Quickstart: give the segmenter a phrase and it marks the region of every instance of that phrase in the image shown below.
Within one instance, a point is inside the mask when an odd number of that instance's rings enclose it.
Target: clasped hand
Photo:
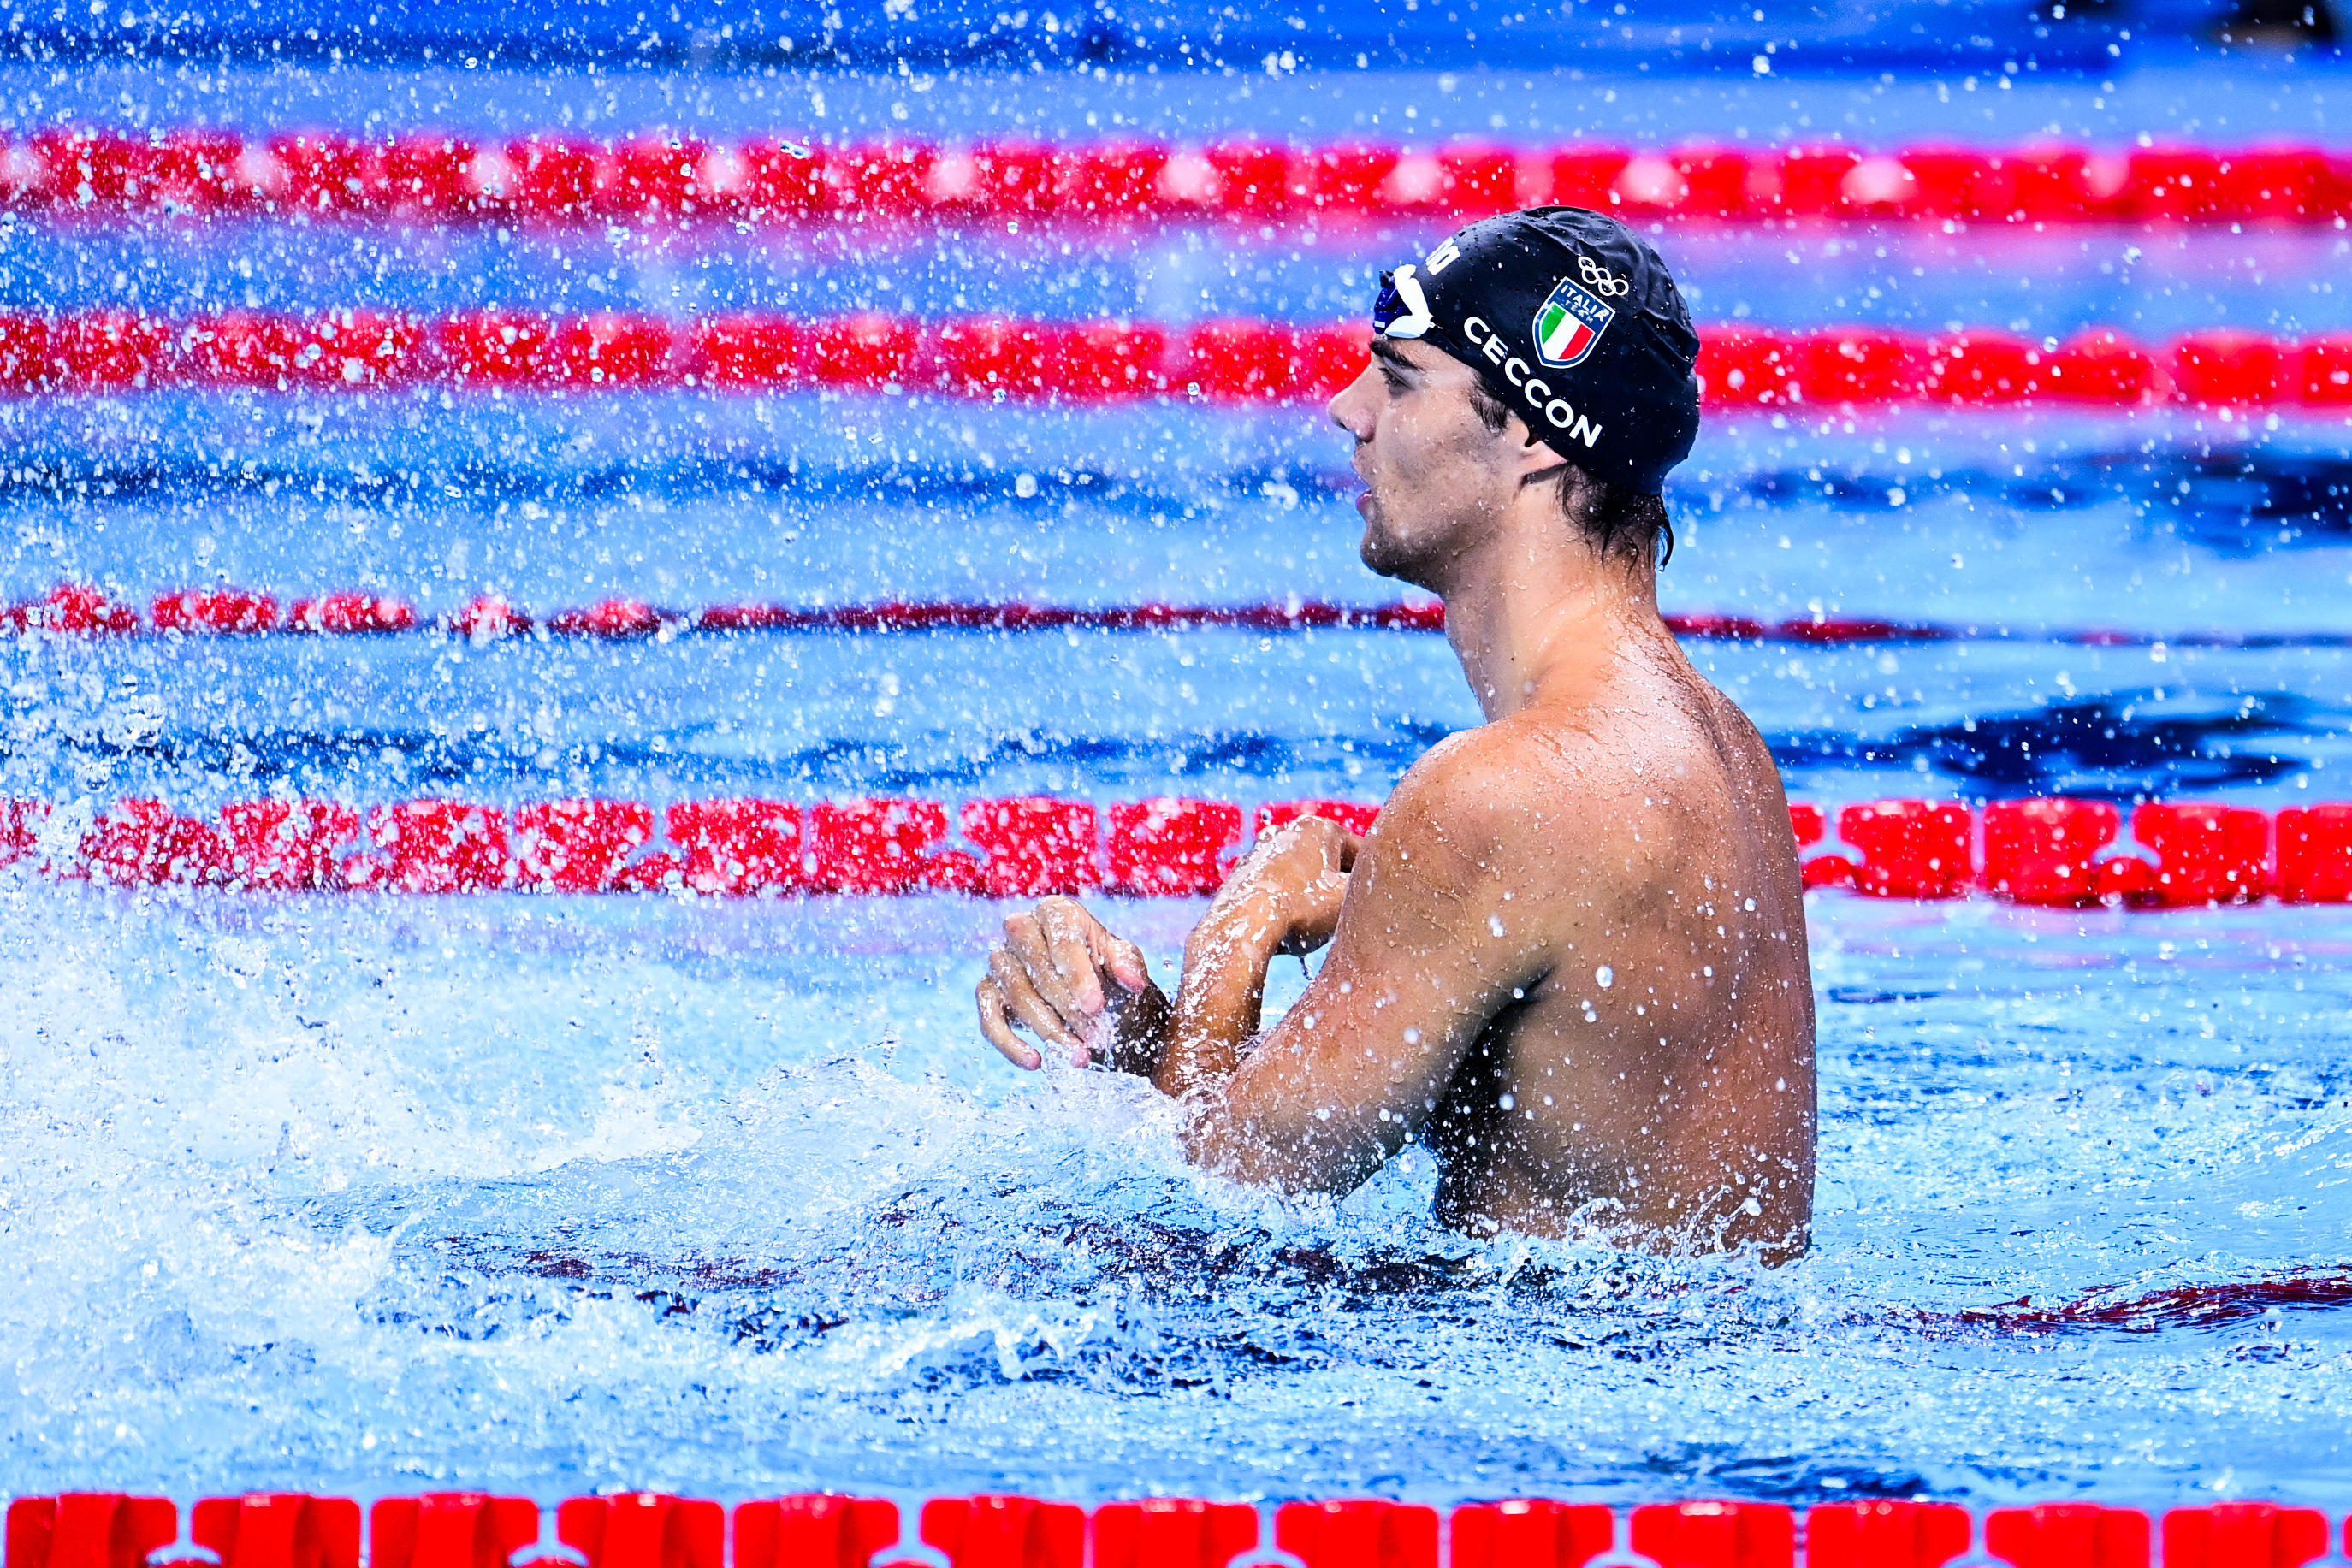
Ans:
[[[1120,1071],[1151,1076],[1169,1047],[1178,1011],[1152,978],[1140,948],[1112,932],[1074,898],[1051,897],[1005,920],[1004,938],[989,955],[989,973],[976,991],[982,1032],[1003,1055],[1022,1068],[1038,1069],[1045,1058],[1016,1031],[1024,1030],[1076,1068],[1098,1062]],[[1276,953],[1309,954],[1328,943],[1336,928],[1360,841],[1325,818],[1305,817],[1268,831],[1229,875],[1188,945],[1188,969],[1213,951],[1218,962],[1235,956],[1260,967]]]

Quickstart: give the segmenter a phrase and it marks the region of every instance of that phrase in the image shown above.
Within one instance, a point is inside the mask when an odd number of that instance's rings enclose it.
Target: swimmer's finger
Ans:
[[[1089,1062],[1092,1053],[1052,1005],[1039,993],[1019,958],[1003,947],[997,948],[991,955],[991,973],[1014,1019],[1044,1040],[1063,1050],[1074,1065],[1083,1067]]]
[[[1108,975],[1111,981],[1129,995],[1138,995],[1153,987],[1148,963],[1139,946],[1116,934],[1089,911],[1069,900],[1077,919],[1091,967],[1096,972],[1099,990],[1101,977]],[[1111,999],[1106,995],[1103,1007],[1109,1008]]]
[[[1055,907],[1058,901],[1047,900],[1041,904],[1035,915],[1016,917],[1006,922],[1006,946],[1025,972],[1025,977],[1070,1028],[1083,1028],[1105,1011],[1105,1000],[1090,951],[1066,911]]]
[[[1147,961],[1141,949],[1134,943],[1098,927],[1100,935],[1096,943],[1096,962],[1129,995],[1139,995],[1152,986]]]
[[[1052,943],[1043,928],[1052,899],[1042,902],[1034,911],[1024,911],[1008,916],[1003,923],[1004,941],[996,951],[1000,957],[1009,953],[1026,982],[1034,988],[1055,994],[1065,989],[1052,954]]]
[[[1033,1071],[1042,1068],[1042,1055],[1019,1039],[1009,1022],[1003,993],[992,976],[981,981],[977,993],[979,1018],[983,1035],[1003,1055],[1016,1065]]]
[[[1110,935],[1090,914],[1072,899],[1047,899],[1039,904],[1039,918],[1045,956],[1063,993],[1055,999],[1066,1011],[1073,1008],[1086,1019],[1099,1017],[1108,1006],[1100,979],[1102,941]]]
[[[1149,967],[1141,949],[1134,943],[1119,936],[1075,900],[1062,900],[1072,913],[1089,966],[1096,976],[1095,994],[1102,995],[1101,977],[1105,975],[1129,996],[1137,996],[1153,988]],[[1108,1011],[1112,1002],[1108,996],[1101,996],[1101,1009]]]
[[[1360,841],[1343,825],[1319,814],[1297,819],[1297,825],[1315,834],[1315,848],[1319,850],[1327,864],[1335,865],[1342,872],[1350,870]]]

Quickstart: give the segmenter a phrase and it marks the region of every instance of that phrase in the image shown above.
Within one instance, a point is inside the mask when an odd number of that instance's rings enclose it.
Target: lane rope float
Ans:
[[[1991,229],[2089,224],[2257,225],[2342,229],[2352,216],[2352,150],[2295,141],[2234,149],[2177,143],[2112,151],[2056,142],[1990,149],[1936,143],[1874,152],[1835,143],[1759,148],[1706,144],[1646,149],[1580,142],[1557,148],[1463,144],[1423,151],[1363,141],[1305,148],[1248,138],[1183,147],[1141,140],[1066,144],[1009,139],[951,146],[908,140],[831,148],[814,139],[761,135],[732,142],[656,135],[607,143],[551,131],[490,142],[451,132],[364,137],[313,129],[246,139],[232,131],[188,127],[141,137],[82,127],[42,132],[9,144],[0,161],[0,209],[66,219],[287,217],[491,225],[495,222],[698,224],[954,220],[1032,222],[1457,220],[1551,203],[1649,219],[1765,225],[1807,222],[1915,222]]]
[[[1443,632],[1444,606],[1431,601],[1351,606],[1303,599],[1232,605],[1141,604],[1071,606],[962,600],[887,601],[826,606],[734,603],[683,611],[622,597],[539,614],[491,594],[479,595],[457,612],[432,618],[398,595],[351,589],[294,598],[236,587],[175,590],[155,596],[145,613],[92,584],[62,582],[43,597],[0,607],[0,634],[92,638],[445,635],[488,643],[510,638],[667,639],[688,635],[770,632],[894,634],[961,631],[1012,633],[1073,630],[1123,632],[1234,629],[1265,633],[1337,630]],[[2352,632],[2317,630],[2146,632],[2110,627],[2015,629],[1999,626],[1819,613],[1772,621],[1734,613],[1671,611],[1661,617],[1670,632],[1688,640],[1840,646],[1952,641],[2011,641],[2068,646],[2268,649],[2352,648]]]
[[[663,894],[739,897],[942,893],[1013,898],[1101,891],[1129,896],[1205,896],[1220,886],[1245,837],[1311,812],[1362,833],[1377,821],[1377,803],[1337,800],[1231,801],[1166,797],[1106,804],[1032,796],[951,802],[896,798],[805,802],[754,798],[675,801],[659,814],[646,802],[589,798],[501,806],[439,797],[364,806],[327,799],[233,801],[208,817],[184,815],[159,799],[124,799],[93,816],[39,800],[0,798],[0,867],[20,862],[45,878],[121,886],[215,887],[251,892]],[[1805,886],[1888,898],[1942,901],[1980,893],[2005,902],[2051,907],[2172,908],[2352,902],[2352,803],[2327,802],[2276,811],[2210,802],[2142,803],[2128,817],[2137,853],[2115,852],[2126,818],[2106,800],[2050,798],[1968,804],[1909,799],[1789,809],[1800,852],[1823,845],[1833,825],[1843,844],[1801,862]]]
[[[1229,319],[1178,326],[1115,319],[1076,323],[990,318],[942,321],[871,313],[813,319],[750,312],[683,320],[628,311],[562,316],[523,309],[477,310],[434,319],[395,311],[348,308],[301,317],[238,310],[174,321],[123,308],[59,315],[0,314],[0,395],[128,395],[169,390],[363,392],[426,386],[498,392],[611,393],[694,389],[715,394],[795,392],[919,393],[976,401],[1106,405],[1166,399],[1242,405],[1324,402],[1365,365],[1368,330],[1358,321],[1307,325]],[[1976,328],[1926,333],[1865,325],[1790,330],[1738,323],[1703,325],[1697,369],[1706,402],[1717,408],[2043,407],[2133,410],[2159,408],[2272,409],[2352,418],[2352,332],[2293,340],[2234,329],[2197,331],[2153,347],[2109,328],[2087,329],[2063,341]]]

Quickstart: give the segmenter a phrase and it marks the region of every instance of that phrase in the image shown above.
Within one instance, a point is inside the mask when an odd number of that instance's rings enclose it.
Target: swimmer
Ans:
[[[978,997],[982,1032],[1007,1059],[1033,1070],[1044,1061],[1019,1029],[1069,1061],[1141,1074],[1184,1105],[1187,1156],[1205,1169],[1287,1191],[1345,1194],[1409,1143],[1425,1146],[1438,1168],[1437,1218],[1470,1232],[1589,1237],[1676,1253],[1747,1249],[1775,1262],[1808,1247],[1815,1146],[1814,1014],[1796,848],[1780,775],[1751,721],[1694,668],[1660,619],[1654,579],[1672,536],[1660,490],[1697,434],[1696,337],[1679,293],[1656,251],[1615,219],[1573,208],[1544,208],[1477,222],[1382,279],[1368,368],[1328,407],[1353,441],[1365,564],[1442,598],[1447,635],[1487,720],[1435,746],[1409,769],[1362,840],[1316,817],[1269,831],[1234,869],[1188,939],[1175,996],[1155,984],[1140,951],[1070,898],[1009,917]],[[1261,1037],[1261,1001],[1270,961],[1330,948],[1302,998]]]

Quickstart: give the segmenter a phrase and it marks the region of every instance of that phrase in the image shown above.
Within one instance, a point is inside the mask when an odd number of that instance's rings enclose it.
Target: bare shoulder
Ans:
[[[1373,829],[1373,834],[1392,843],[1410,835],[1414,841],[1435,834],[1475,841],[1507,822],[1511,806],[1500,797],[1514,787],[1515,774],[1507,745],[1498,743],[1500,724],[1493,723],[1456,733],[1437,743],[1414,762],[1393,789]]]
[[[1555,709],[1525,711],[1450,737],[1423,755],[1397,784],[1374,829],[1376,839],[1415,847],[1427,843],[1485,862],[1538,839],[1556,851],[1599,843],[1624,825],[1621,814],[1595,807],[1631,800],[1640,810],[1639,768],[1612,749],[1601,727]]]

